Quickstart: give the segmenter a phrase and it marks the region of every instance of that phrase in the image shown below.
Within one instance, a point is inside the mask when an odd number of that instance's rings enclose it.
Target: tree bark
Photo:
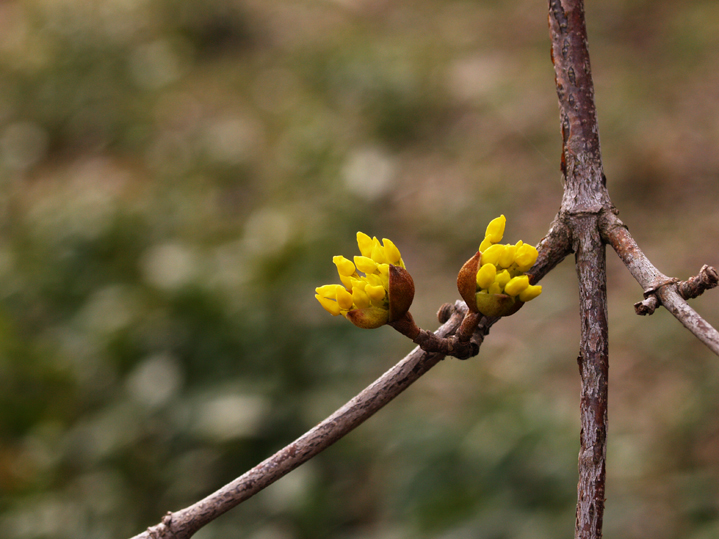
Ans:
[[[549,22],[556,87],[559,105],[562,142],[561,170],[566,182],[560,212],[567,221],[572,232],[579,283],[581,335],[578,363],[582,382],[580,406],[581,421],[578,493],[574,539],[601,539],[605,497],[608,379],[608,327],[607,323],[605,247],[600,234],[599,221],[601,214],[612,209],[602,165],[593,85],[582,0],[549,0]]]
[[[596,216],[581,216],[573,221],[577,247],[576,252],[576,265],[579,283],[581,332],[580,353],[578,360],[581,382],[580,414],[581,418],[578,494],[575,528],[575,539],[592,539],[602,537],[602,528],[605,498],[606,454],[608,387],[608,323],[606,293],[606,270],[605,247],[600,237]]]

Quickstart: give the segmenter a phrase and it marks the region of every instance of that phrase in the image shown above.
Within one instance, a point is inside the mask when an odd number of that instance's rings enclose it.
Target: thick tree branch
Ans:
[[[582,383],[580,404],[581,418],[578,494],[575,529],[575,537],[585,539],[601,537],[605,498],[606,454],[608,382],[608,323],[606,293],[606,271],[605,248],[600,236],[596,216],[587,214],[572,221],[576,224],[574,231],[577,238],[576,264],[579,283],[581,331],[580,353],[578,361]]]
[[[561,209],[574,213],[583,212],[595,213],[611,205],[602,168],[598,130],[594,100],[594,91],[589,56],[583,4],[583,0],[549,0],[549,25],[552,44],[551,56],[555,72],[555,81],[560,111],[560,123],[563,145],[561,161],[561,169],[566,181]]]
[[[601,224],[603,238],[612,246],[631,274],[643,288],[646,299],[635,306],[639,314],[651,314],[660,303],[691,332],[715,353],[719,356],[719,332],[708,323],[688,305],[685,298],[695,297],[707,289],[715,287],[717,283],[717,271],[705,265],[697,276],[684,282],[668,277],[659,271],[649,260],[639,247],[625,225],[614,212],[606,212],[603,216]]]
[[[560,112],[560,124],[563,143],[561,165],[565,186],[560,212],[572,232],[575,249],[580,298],[581,340],[578,361],[582,382],[580,408],[582,428],[580,438],[578,497],[575,527],[575,539],[600,539],[602,535],[605,483],[607,419],[608,342],[606,290],[605,248],[599,232],[598,221],[602,212],[612,208],[602,167],[594,94],[582,0],[549,0],[549,23],[552,46],[551,52]]]

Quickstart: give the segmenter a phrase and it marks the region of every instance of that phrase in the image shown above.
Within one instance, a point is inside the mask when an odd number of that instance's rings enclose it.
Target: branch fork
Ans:
[[[441,337],[432,332],[419,328],[408,311],[400,320],[389,323],[394,329],[409,338],[423,350],[429,353],[438,353],[464,360],[478,355],[480,347],[492,324],[491,319],[483,316],[479,313],[467,311],[455,334],[445,337]],[[443,304],[438,313],[438,319],[443,320],[454,307],[450,304]]]

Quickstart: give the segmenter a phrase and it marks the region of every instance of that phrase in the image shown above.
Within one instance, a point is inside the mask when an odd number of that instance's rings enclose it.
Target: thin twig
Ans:
[[[416,347],[412,352],[371,385],[326,419],[292,443],[241,476],[204,499],[182,510],[165,515],[161,522],[131,539],[187,539],[208,523],[260,491],[336,442],[378,411],[444,358],[446,354],[426,352]],[[549,231],[537,247],[539,254],[537,262],[530,270],[533,282],[537,282],[571,252],[570,234],[565,223],[556,218]],[[439,340],[454,336],[469,310],[464,302],[458,301],[453,304],[443,304],[438,313],[438,318],[443,325],[432,335]],[[499,319],[482,317],[470,340],[477,351],[492,326]]]
[[[665,308],[676,318],[692,333],[710,349],[719,356],[719,332],[707,322],[692,308],[687,303],[676,290],[676,286],[665,286],[657,290],[656,294]]]
[[[705,266],[698,276],[686,282],[680,282],[661,273],[649,260],[639,247],[625,225],[614,212],[606,212],[602,217],[601,226],[603,237],[614,249],[632,275],[643,288],[646,300],[634,306],[640,314],[650,314],[660,303],[692,333],[715,353],[719,356],[719,332],[690,307],[680,291],[690,297],[716,286],[716,272],[713,268]],[[647,312],[639,312],[646,308]]]
[[[682,298],[686,300],[695,298],[702,294],[707,290],[717,287],[719,284],[719,272],[714,268],[705,264],[700,270],[698,274],[685,281],[680,282],[676,288]]]
[[[416,347],[412,352],[344,406],[295,441],[238,478],[202,500],[182,510],[166,515],[163,522],[134,537],[133,539],[187,539],[205,525],[271,484],[333,444],[362,423],[383,407],[444,358],[442,354],[424,352]],[[450,317],[436,332],[438,336],[445,337],[454,333],[460,325],[467,311],[465,303],[458,300]]]

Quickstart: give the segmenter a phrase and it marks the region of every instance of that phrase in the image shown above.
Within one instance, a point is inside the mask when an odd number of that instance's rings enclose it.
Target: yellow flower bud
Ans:
[[[504,288],[505,293],[511,296],[516,296],[529,286],[529,278],[525,275],[521,275],[523,276],[518,276],[511,279]]]
[[[354,305],[358,308],[365,308],[370,306],[371,301],[368,295],[360,288],[353,288],[352,293],[352,298]]]
[[[376,237],[372,238],[358,231],[357,236],[358,246],[362,255],[354,257],[354,263],[342,256],[333,257],[333,261],[337,267],[340,278],[344,286],[335,284],[318,287],[316,297],[324,309],[334,315],[342,315],[359,327],[368,329],[380,327],[385,324],[400,321],[407,313],[414,297],[414,284],[411,276],[404,267],[399,250],[391,240],[384,239],[384,247]],[[357,269],[366,275],[361,276],[357,273]]]
[[[506,247],[503,245],[497,244],[489,247],[487,250],[482,252],[481,261],[481,265],[488,264],[490,263],[496,266],[499,265],[499,261],[504,254]]]
[[[527,302],[537,297],[541,294],[542,290],[542,285],[530,285],[522,291],[519,295],[519,300],[523,302]]]
[[[505,228],[506,223],[506,219],[504,215],[499,215],[501,216],[492,220],[487,227],[486,231],[485,238],[490,240],[493,243],[497,243],[502,240]]]
[[[368,285],[365,287],[365,291],[368,296],[373,302],[378,303],[384,300],[386,292],[384,287],[380,285],[378,286],[372,285]]]
[[[504,268],[508,268],[514,263],[516,251],[517,250],[516,246],[512,245],[506,245],[503,253],[499,261],[499,265]]]
[[[363,256],[354,256],[354,262],[358,270],[366,274],[373,274],[377,272],[377,263],[371,259],[367,257]]]
[[[501,289],[504,289],[507,283],[511,280],[511,276],[509,272],[505,269],[498,273],[494,281],[499,285]]]
[[[314,295],[324,309],[334,316],[340,315],[340,307],[337,302],[324,297],[318,294]]]
[[[524,272],[530,269],[536,261],[538,257],[538,251],[534,246],[527,244],[523,244],[517,251],[515,259],[519,271]]]
[[[515,313],[523,304],[517,301],[513,298],[504,294],[492,294],[482,291],[475,294],[475,300],[477,311],[488,317],[495,317],[508,316]]]
[[[487,292],[491,295],[497,295],[502,293],[502,291],[498,284],[496,282],[491,284]]]
[[[341,287],[337,287],[336,292],[336,299],[339,306],[341,310],[348,310],[352,308],[353,302],[353,296],[345,288]]]
[[[343,288],[342,286],[335,284],[328,285],[324,285],[316,288],[316,293],[322,296],[322,297],[334,299],[336,298],[337,288]]]
[[[351,286],[347,288],[353,290],[357,288],[363,291],[367,283],[368,282],[364,279],[358,277],[356,278],[351,278]]]
[[[338,272],[340,276],[350,276],[355,274],[355,267],[353,263],[349,260],[343,256],[337,256],[333,257],[333,262],[337,267]]]
[[[387,262],[394,265],[401,265],[401,255],[399,250],[392,241],[386,238],[383,238],[384,252],[386,256]]]
[[[508,316],[515,313],[525,302],[535,298],[541,293],[541,287],[529,285],[529,276],[524,274],[536,261],[538,254],[536,249],[520,240],[515,245],[502,245],[498,243],[503,237],[506,220],[503,215],[489,222],[486,233],[477,253],[463,265],[459,272],[457,279],[458,290],[472,312],[479,313],[491,317]]]
[[[380,263],[387,263],[388,261],[385,252],[384,248],[380,245],[378,239],[373,247],[371,257],[375,262]]]
[[[388,323],[389,319],[388,310],[384,308],[373,306],[368,306],[370,307],[353,309],[349,311],[345,314],[345,317],[356,326],[365,329],[374,329],[382,326]]]
[[[351,290],[352,286],[353,277],[343,276],[345,275],[340,275],[340,280],[344,286],[346,288]]]
[[[373,243],[372,239],[368,235],[358,231],[357,236],[357,241],[360,252],[363,256],[367,257],[371,257]]]
[[[383,286],[383,281],[382,277],[378,274],[368,274],[365,278],[365,279],[369,285],[378,286]]]
[[[476,280],[477,286],[481,289],[488,289],[490,285],[494,283],[497,272],[496,271],[496,266],[490,263],[489,263],[481,266],[481,267],[477,273]]]

